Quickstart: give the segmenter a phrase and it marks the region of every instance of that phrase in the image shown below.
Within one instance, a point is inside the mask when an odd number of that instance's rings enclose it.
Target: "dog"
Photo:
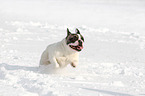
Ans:
[[[72,64],[70,65],[75,68],[78,64],[79,60],[79,53],[83,48],[84,38],[81,34],[79,30],[76,27],[75,33],[71,33],[67,27],[67,35],[62,41],[49,45],[48,46],[44,51],[41,56],[40,62],[40,66],[44,65],[48,65],[53,64],[53,67],[56,68],[63,68],[67,66],[68,64]]]

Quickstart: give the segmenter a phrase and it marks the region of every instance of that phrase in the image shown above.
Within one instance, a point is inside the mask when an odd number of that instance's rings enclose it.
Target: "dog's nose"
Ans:
[[[82,41],[80,40],[78,40],[79,44],[79,46],[82,46]]]

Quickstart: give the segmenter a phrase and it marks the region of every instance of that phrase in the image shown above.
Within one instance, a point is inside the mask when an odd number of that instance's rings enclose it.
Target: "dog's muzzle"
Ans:
[[[77,46],[69,45],[71,48],[77,51],[81,51],[83,48],[83,46]]]
[[[74,43],[67,44],[71,47],[71,48],[77,51],[81,51],[83,48],[83,41],[81,40],[79,40]]]

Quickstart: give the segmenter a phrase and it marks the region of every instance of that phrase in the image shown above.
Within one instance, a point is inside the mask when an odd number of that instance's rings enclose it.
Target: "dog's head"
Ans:
[[[83,49],[84,37],[81,35],[79,30],[78,29],[74,30],[77,32],[75,34],[70,32],[68,28],[67,27],[67,32],[66,43],[68,46],[74,50],[78,51],[78,52],[82,50]]]

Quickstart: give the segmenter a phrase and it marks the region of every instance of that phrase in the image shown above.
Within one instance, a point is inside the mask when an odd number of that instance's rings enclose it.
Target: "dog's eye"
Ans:
[[[73,41],[74,41],[74,38],[71,38],[68,40]]]
[[[73,39],[76,40],[77,40],[77,36],[74,36]]]

